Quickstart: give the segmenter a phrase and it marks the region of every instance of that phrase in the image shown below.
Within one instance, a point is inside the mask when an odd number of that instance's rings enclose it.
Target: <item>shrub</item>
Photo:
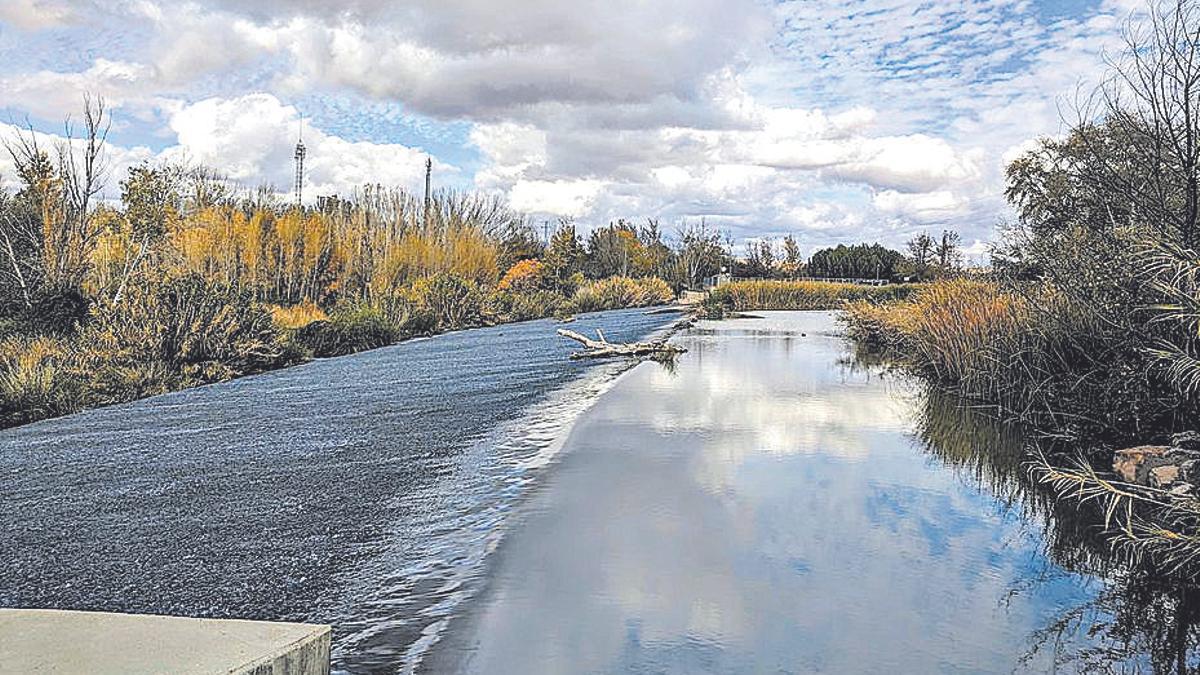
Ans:
[[[453,330],[484,324],[484,296],[478,285],[472,282],[448,273],[442,273],[416,281],[410,292],[417,309],[428,311],[436,322],[437,328],[443,330]]]
[[[187,276],[163,282],[160,286],[132,288],[120,304],[99,304],[93,307],[92,319],[79,338],[92,357],[113,362],[117,367],[161,363],[167,370],[178,373],[185,382],[212,382],[268,369],[285,363],[280,333],[274,326],[269,312],[252,301],[248,294],[196,276]]]
[[[32,308],[26,311],[27,321],[36,332],[57,335],[68,335],[86,321],[91,303],[78,288],[69,288],[47,289],[36,297]]]
[[[185,378],[162,361],[136,362],[123,362],[98,359],[89,365],[86,379],[81,378],[87,405],[104,405],[122,402],[170,392],[196,383]]]
[[[587,312],[657,305],[669,302],[674,296],[669,285],[664,281],[655,277],[634,278],[619,276],[614,276],[585,283],[576,290],[572,298],[575,309],[580,312]]]
[[[489,297],[488,310],[496,319],[503,322],[524,321],[569,313],[572,305],[565,297],[555,292],[546,290],[529,290],[521,292],[498,290]]]
[[[65,343],[58,339],[43,337],[9,337],[0,340],[0,427],[20,424],[42,418],[71,412],[79,407],[77,380],[71,375],[70,356]]]
[[[505,273],[497,286],[498,291],[528,292],[541,288],[544,281],[544,266],[538,259],[526,259],[517,262]]]
[[[299,329],[294,339],[315,356],[328,357],[348,354],[389,345],[399,340],[402,335],[401,330],[378,308],[361,303],[340,306],[333,311],[328,320],[312,322]]]
[[[1163,384],[1155,381],[1149,357],[1142,353],[1133,335],[1115,339],[1093,324],[1093,314],[1050,285],[1029,285],[1016,289],[993,283],[960,279],[931,282],[904,302],[883,305],[860,301],[849,304],[843,317],[850,335],[861,343],[895,352],[911,365],[970,398],[1001,406],[1009,415],[1064,436],[1121,434],[1163,425],[1180,412],[1180,400],[1170,397]]]

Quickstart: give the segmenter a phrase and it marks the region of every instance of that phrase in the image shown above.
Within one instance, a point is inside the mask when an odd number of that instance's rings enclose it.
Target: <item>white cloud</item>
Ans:
[[[595,180],[564,180],[552,181],[520,180],[514,184],[509,192],[510,204],[513,208],[523,212],[571,217],[577,217],[588,211],[604,184]]]
[[[53,121],[78,108],[82,91],[102,94],[122,111],[121,125],[159,134],[167,153],[210,163],[249,183],[289,184],[297,110],[284,103],[326,96],[380,102],[429,119],[428,125],[469,124],[468,149],[442,151],[477,155],[479,161],[437,163],[438,172],[456,172],[451,163],[474,167],[475,186],[505,193],[516,208],[578,218],[584,226],[620,217],[706,217],[740,237],[802,232],[810,242],[877,238],[895,246],[918,228],[959,227],[971,242],[989,239],[992,225],[1003,214],[1003,165],[1038,135],[1058,133],[1060,98],[1100,74],[1100,51],[1114,46],[1119,22],[1138,0],[1100,0],[1100,6],[1065,14],[1049,1],[932,3],[921,0],[827,0],[773,4],[752,0],[579,0],[528,0],[497,7],[491,0],[417,0],[399,5],[383,0],[262,0],[253,4],[227,0],[11,0],[0,4],[0,20],[13,27],[33,58],[5,69],[0,81],[0,105]],[[310,195],[366,181],[417,185],[423,154],[409,145],[369,141],[393,135],[348,106],[341,109],[358,142],[314,129],[308,134]],[[71,29],[74,13],[90,17],[67,54],[56,40],[37,40],[41,28]]]
[[[883,213],[899,216],[919,222],[937,221],[965,213],[966,202],[952,192],[944,190],[935,192],[911,194],[900,193],[894,190],[886,190],[875,194],[873,201],[875,206]]]
[[[291,185],[294,147],[300,126],[299,111],[268,94],[254,94],[232,99],[209,99],[185,107],[171,116],[170,125],[178,137],[178,144],[165,152],[167,156],[185,158],[220,169],[234,179],[251,184],[266,180],[285,190]],[[304,141],[307,149],[306,172],[306,190],[309,195],[344,193],[354,187],[369,183],[405,186],[416,190],[423,180],[426,155],[421,150],[398,144],[351,142],[311,127],[304,130]],[[456,171],[455,167],[435,161],[434,172],[444,175]]]
[[[157,152],[145,147],[128,148],[110,142],[106,147],[110,175],[106,195],[116,196],[118,179],[130,168],[143,161],[163,161],[210,166],[229,178],[249,187],[268,184],[285,194],[291,189],[294,172],[293,154],[300,122],[298,111],[268,94],[253,94],[231,99],[208,99],[184,106],[171,113],[169,124],[178,142]],[[427,155],[419,149],[397,144],[352,142],[310,126],[303,131],[307,154],[305,177],[306,202],[321,195],[344,194],[367,183],[403,186],[415,191],[422,186]],[[457,167],[435,160],[434,175],[443,178],[458,173]],[[37,133],[38,142],[48,150],[63,141],[60,135]],[[0,153],[0,175],[12,182],[13,168],[6,153]],[[10,138],[20,130],[12,125],[0,124],[0,139]]]
[[[73,14],[69,3],[53,0],[5,0],[0,6],[0,22],[8,23],[21,29],[33,31],[49,28],[67,23],[73,19]]]

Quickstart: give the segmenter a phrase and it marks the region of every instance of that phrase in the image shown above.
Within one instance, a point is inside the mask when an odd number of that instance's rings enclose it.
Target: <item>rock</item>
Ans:
[[[1113,460],[1113,469],[1125,482],[1145,485],[1149,485],[1149,472],[1151,468],[1173,463],[1166,456],[1172,446],[1158,446],[1146,445],[1128,448],[1116,451]]]
[[[1180,465],[1169,464],[1167,465],[1159,466],[1149,469],[1149,484],[1153,487],[1160,488],[1164,488],[1177,481],[1181,473]]]
[[[1187,450],[1200,450],[1200,431],[1193,430],[1173,434],[1170,442],[1172,446]]]

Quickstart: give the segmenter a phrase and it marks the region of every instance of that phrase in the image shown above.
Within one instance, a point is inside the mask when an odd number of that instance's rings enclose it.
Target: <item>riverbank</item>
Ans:
[[[421,664],[422,672],[869,672],[1009,672],[1111,666],[1144,667],[1156,656],[1137,649],[1174,629],[1149,619],[1156,604],[1137,604],[1109,587],[1104,546],[1080,539],[1077,520],[1060,520],[1021,468],[1019,433],[942,397],[931,397],[917,379],[857,360],[829,313],[766,313],[761,318],[703,322],[676,340],[689,351],[668,368],[647,362],[629,372],[578,420],[544,483],[512,517],[519,523],[494,553],[486,586],[464,613],[452,617],[445,636]],[[1129,621],[1116,627],[1114,618],[1127,600]],[[1154,600],[1171,607],[1166,591]]]
[[[848,305],[843,319],[851,336],[865,349],[898,362],[939,386],[994,409],[1001,418],[1027,425],[1041,438],[1025,447],[1028,460],[1037,464],[1037,474],[1072,504],[1098,500],[1111,514],[1103,520],[1107,535],[1148,555],[1165,569],[1193,575],[1200,574],[1195,562],[1200,549],[1200,496],[1196,491],[1200,473],[1190,469],[1200,454],[1195,432],[1200,413],[1195,397],[1171,387],[1167,347],[1174,327],[1157,328],[1151,320],[1138,323],[1133,312],[1121,320],[1136,322],[1127,329],[1118,324],[1088,321],[1097,308],[1085,307],[1052,286],[959,279],[932,283],[905,301],[889,304],[858,302]],[[1166,467],[1152,478],[1150,468]]]
[[[339,305],[328,313],[312,304],[289,308],[265,305],[228,291],[215,291],[198,280],[169,286],[165,294],[141,298],[124,308],[94,308],[89,318],[67,332],[45,334],[18,326],[0,327],[0,429],[99,407],[292,366],[320,357],[341,356],[454,330],[526,321],[551,316],[566,318],[585,312],[656,306],[669,302],[674,295],[662,280],[616,277],[581,283],[570,295],[536,288],[505,287],[485,296],[452,278],[434,277],[401,303]],[[479,297],[462,298],[462,291]]]

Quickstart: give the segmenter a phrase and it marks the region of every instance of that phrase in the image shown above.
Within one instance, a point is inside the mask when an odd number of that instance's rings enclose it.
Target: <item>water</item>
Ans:
[[[486,553],[502,538],[508,512],[555,453],[565,427],[628,365],[570,362],[574,344],[554,335],[555,322],[538,321],[451,334],[98,410],[0,432],[0,605],[321,622],[335,624],[335,668],[356,672],[394,672],[399,665],[415,663],[480,578]],[[637,339],[678,318],[634,310],[581,317],[571,328],[585,333],[600,327],[611,340]]]
[[[1170,595],[1131,592],[1094,564],[1099,548],[1056,521],[1058,507],[1034,490],[1021,466],[1019,436],[906,379],[857,362],[827,313],[766,313],[767,318],[705,323],[680,342],[691,350],[673,369],[646,364],[630,372],[576,423],[552,474],[521,509],[520,524],[494,555],[487,590],[454,622],[427,664],[429,672],[518,673],[809,673],[963,673],[1153,671],[1153,648],[1139,649],[1172,634],[1172,622],[1146,610],[1173,607]]]
[[[768,318],[705,323],[677,339],[691,350],[672,365],[568,362],[572,344],[553,336],[554,323],[540,322],[458,333],[0,432],[0,604],[327,622],[335,625],[335,670],[345,672],[810,672],[855,673],[1176,672],[1195,664],[1197,596],[1195,589],[1116,558],[1072,508],[1050,501],[1023,471],[1021,434],[897,374],[856,359],[828,313],[767,313]],[[573,328],[586,332],[599,325],[611,339],[633,339],[675,319],[630,311],[582,318]]]

